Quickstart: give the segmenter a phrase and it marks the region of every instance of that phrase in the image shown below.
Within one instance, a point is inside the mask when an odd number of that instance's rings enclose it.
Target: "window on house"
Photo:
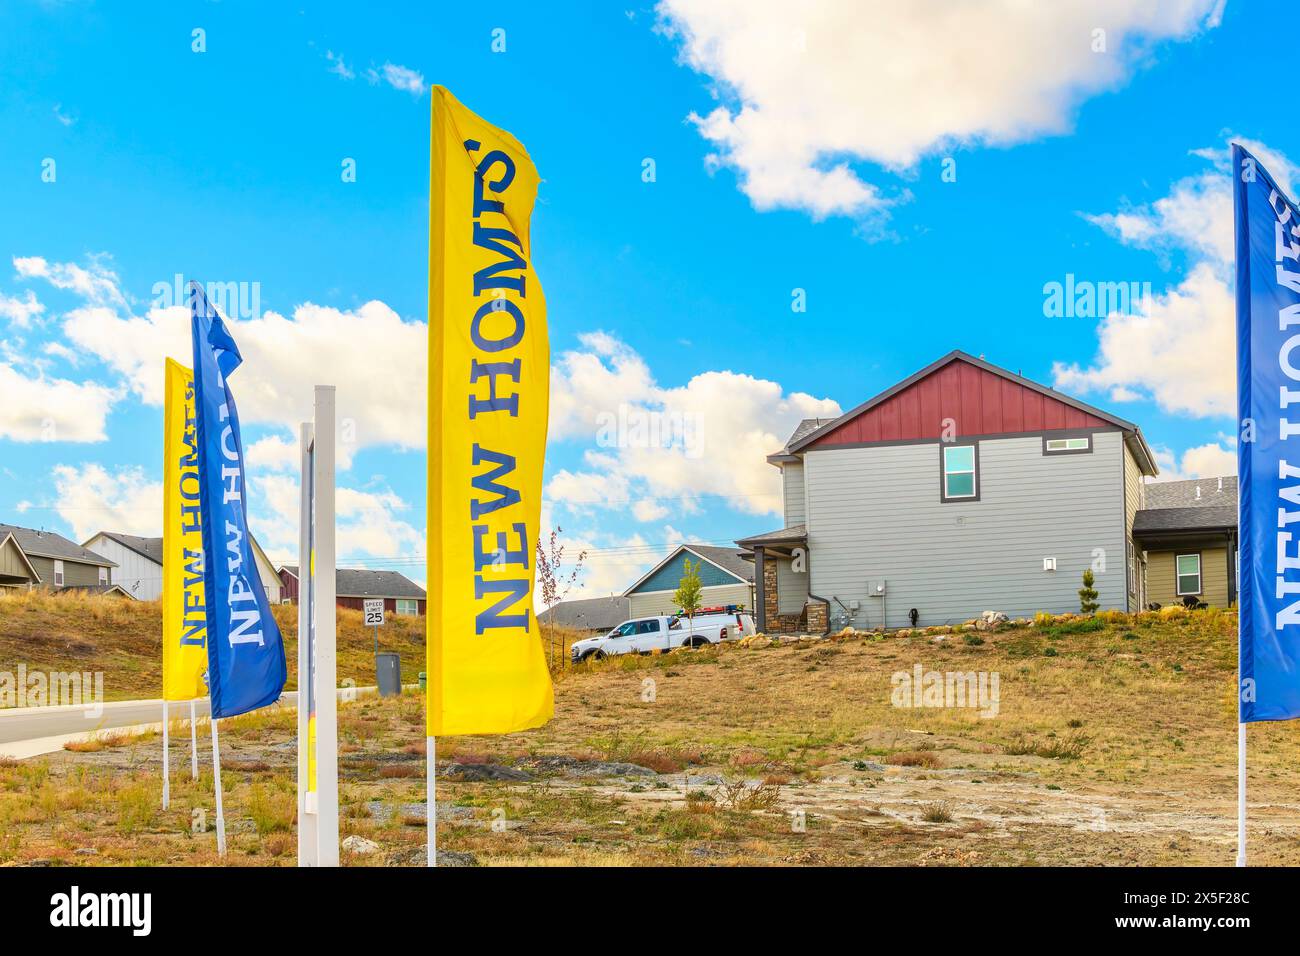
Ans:
[[[1092,436],[1066,438],[1045,438],[1043,449],[1045,454],[1072,452],[1088,452],[1092,450]]]
[[[98,583],[101,585],[105,585],[109,583],[108,568],[102,566],[98,568]]]
[[[1178,596],[1191,595],[1199,595],[1202,591],[1201,568],[1201,554],[1184,554],[1176,556],[1176,592]]]
[[[62,560],[54,560],[54,582],[56,586],[63,586],[64,582],[64,564]]]
[[[978,497],[977,460],[976,445],[942,445],[942,501],[950,500],[973,499]]]
[[[412,599],[396,599],[396,613],[399,615],[418,615],[418,600]]]

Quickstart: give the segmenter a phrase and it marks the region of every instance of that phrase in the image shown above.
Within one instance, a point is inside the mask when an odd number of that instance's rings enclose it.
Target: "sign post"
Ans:
[[[364,611],[364,626],[374,626],[374,653],[377,658],[378,652],[378,645],[379,627],[384,624],[384,599],[364,599],[363,605]]]

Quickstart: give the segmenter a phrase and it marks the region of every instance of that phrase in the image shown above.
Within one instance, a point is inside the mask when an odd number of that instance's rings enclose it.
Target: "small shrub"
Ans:
[[[931,823],[949,823],[954,821],[952,803],[946,801],[923,804],[921,816],[923,821]]]
[[[936,754],[926,751],[905,751],[891,754],[885,758],[885,763],[896,766],[921,767],[932,769],[942,767],[942,762]]]
[[[968,645],[973,646],[982,646],[985,642],[983,638],[976,634],[967,633],[963,635],[963,642]]]

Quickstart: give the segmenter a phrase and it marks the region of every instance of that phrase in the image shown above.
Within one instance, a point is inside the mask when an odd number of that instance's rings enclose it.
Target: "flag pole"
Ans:
[[[1238,820],[1237,824],[1238,850],[1236,860],[1236,867],[1246,867],[1246,861],[1246,759],[1246,723],[1239,723],[1238,728]]]
[[[429,830],[429,851],[428,866],[438,866],[438,785],[437,781],[438,767],[438,737],[429,737],[425,741],[426,746],[425,761],[425,824]]]
[[[216,817],[216,826],[217,846],[219,855],[224,857],[226,852],[225,827],[223,804],[223,795],[220,771],[217,719],[213,717],[210,721],[211,729]]]
[[[163,775],[162,786],[162,809],[168,809],[170,800],[169,781],[169,708],[168,701],[163,699],[163,750],[162,771]]]
[[[197,781],[199,773],[198,768],[197,743],[196,716],[196,707],[194,699],[190,699],[191,755],[192,780]]]

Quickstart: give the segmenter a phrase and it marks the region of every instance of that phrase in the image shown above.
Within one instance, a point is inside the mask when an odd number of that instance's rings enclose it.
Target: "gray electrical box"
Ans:
[[[880,580],[868,583],[868,592],[871,597],[883,597],[887,592],[887,583],[885,579]]]

